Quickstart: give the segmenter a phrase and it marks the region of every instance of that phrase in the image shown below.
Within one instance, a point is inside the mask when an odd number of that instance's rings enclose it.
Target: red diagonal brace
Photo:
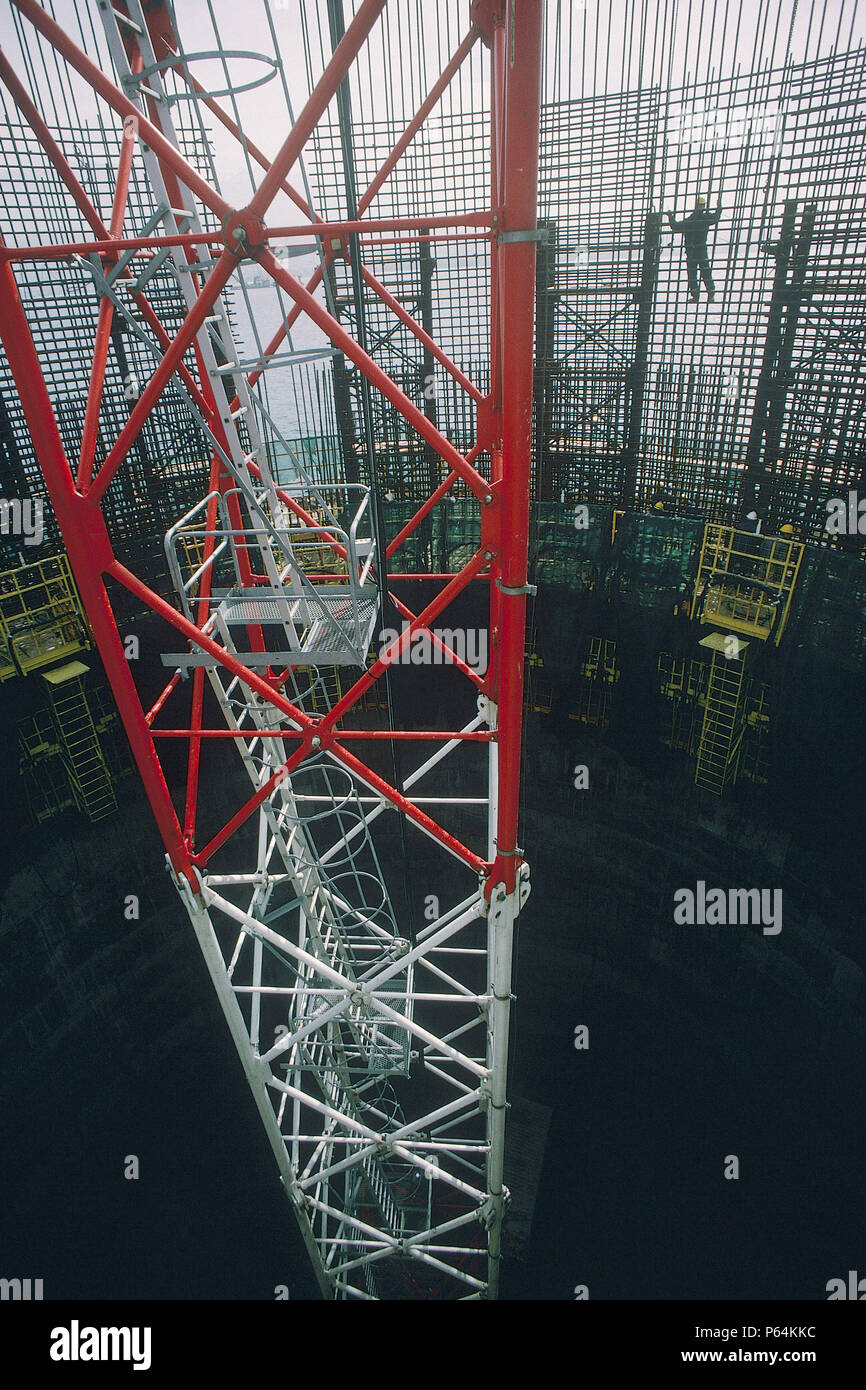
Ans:
[[[467,484],[472,492],[481,499],[489,497],[489,486],[483,477],[409,399],[327,310],[292,276],[286,272],[269,250],[264,250],[259,257],[259,263],[290,295],[331,340],[363,373],[380,392],[392,403],[408,422]]]
[[[208,278],[193,308],[189,311],[171,345],[141,395],[90,489],[88,494],[95,503],[101,499],[175,370],[203,324],[214,303],[233,274],[237,264],[237,258],[227,250],[223,254]]]
[[[175,871],[187,875],[195,887],[196,881],[170,795],[153,745],[102,577],[112,562],[111,547],[104,520],[97,509],[76,493],[43,375],[9,263],[0,266],[0,332],[32,441],[44,476],[85,610],[159,829]]]

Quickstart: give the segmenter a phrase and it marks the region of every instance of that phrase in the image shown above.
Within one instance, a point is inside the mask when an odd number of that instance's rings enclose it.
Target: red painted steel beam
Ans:
[[[370,239],[374,245],[386,244],[386,239],[377,234],[387,231],[401,231],[423,233],[426,228],[469,228],[438,239],[434,234],[387,239],[387,243],[412,242],[442,239],[465,240],[485,238],[493,217],[488,211],[476,210],[457,214],[414,218],[394,218],[351,220],[271,227],[257,222],[253,232],[262,241],[318,236],[340,238],[355,234]],[[107,255],[130,250],[143,253],[169,247],[224,246],[220,236],[211,231],[191,233],[153,234],[127,238],[112,237],[108,232],[97,239],[60,243],[48,243],[22,248],[5,248],[4,257],[13,260],[63,260],[74,254],[94,254]],[[243,209],[233,215],[238,219],[247,217]]]
[[[3,253],[3,260],[68,260],[72,256],[110,256],[122,252],[135,252],[139,254],[132,259],[147,261],[153,260],[153,254],[169,246],[201,246],[214,247],[220,252],[225,249],[224,240],[214,232],[173,232],[166,236],[110,236],[107,231],[105,236],[91,242],[51,242],[41,246],[7,246]]]
[[[171,695],[181,682],[181,674],[179,670],[174,672],[166,686],[160,694],[150,710],[145,714],[146,724],[151,725],[161,712]]]
[[[420,629],[429,639],[434,649],[444,654],[447,659],[446,664],[453,666],[480,689],[484,686],[484,679],[474,671],[431,629],[425,626]],[[394,595],[390,594],[390,598],[399,613],[410,623],[416,620],[416,616],[406,604]]]
[[[489,241],[490,233],[486,228],[486,223],[480,222],[476,224],[468,224],[468,229],[460,231],[437,231],[425,232],[408,230],[401,236],[372,235],[365,233],[359,233],[359,239],[367,248],[376,249],[388,246],[410,246],[425,243],[460,241],[464,242],[477,241]],[[474,230],[475,225],[483,226],[486,230]],[[425,225],[429,224],[431,218],[424,218]],[[457,225],[465,225],[462,218]]]
[[[107,234],[97,240],[45,244],[23,248],[6,248],[3,252],[3,258],[11,261],[24,261],[41,260],[49,261],[68,260],[71,256],[97,254],[104,257],[128,251],[138,252],[145,262],[150,261],[156,251],[169,247],[194,247],[203,245],[221,252],[225,248],[220,236],[210,233],[182,233],[160,236],[154,235],[125,238],[112,238]]]
[[[397,409],[407,421],[460,476],[480,499],[487,497],[490,492],[487,482],[466,460],[444,435],[439,431],[346,331],[324,306],[314,299],[294,277],[284,270],[270,251],[264,249],[258,259],[264,268],[336,345],[363,373],[371,382]]]
[[[529,524],[530,468],[532,414],[536,243],[530,236],[537,226],[537,198],[543,5],[539,0],[510,0],[508,30],[502,35],[505,45],[503,184],[500,230],[508,240],[497,241],[499,323],[508,328],[502,342],[502,473],[498,590],[498,652],[494,696],[498,706],[499,744],[499,793],[496,840],[497,854],[489,885],[502,882],[509,892],[514,890],[518,863],[518,829]]]
[[[389,231],[423,231],[427,228],[487,228],[491,226],[492,214],[486,209],[474,210],[416,217],[396,216],[371,219],[365,218],[347,219],[330,222],[318,220],[311,224],[293,224],[282,226],[264,227],[268,240],[314,236],[341,237],[356,234],[363,236],[370,233]]]

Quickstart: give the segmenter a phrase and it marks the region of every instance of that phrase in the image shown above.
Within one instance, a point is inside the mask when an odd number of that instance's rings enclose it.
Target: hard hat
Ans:
[[[660,511],[664,511],[664,502],[658,500],[654,505],[654,510]]]
[[[698,196],[696,200],[697,206],[701,207],[706,206],[706,198],[702,196]]]
[[[787,535],[792,535],[796,532],[794,526],[789,523],[781,525],[780,534]]]

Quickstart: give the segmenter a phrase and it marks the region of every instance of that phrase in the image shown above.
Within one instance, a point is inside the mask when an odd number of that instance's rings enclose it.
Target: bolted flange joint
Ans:
[[[256,259],[267,246],[267,232],[261,217],[250,213],[246,208],[232,212],[223,222],[223,239],[228,250],[239,259]]]

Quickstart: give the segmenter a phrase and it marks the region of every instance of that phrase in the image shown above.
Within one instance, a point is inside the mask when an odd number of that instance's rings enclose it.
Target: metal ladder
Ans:
[[[736,779],[745,724],[743,694],[745,663],[742,655],[728,657],[713,650],[702,729],[699,740],[695,784],[720,796],[727,785],[732,784]]]
[[[93,823],[101,820],[118,810],[112,778],[102,752],[83,682],[87,668],[76,661],[47,674],[46,680],[52,716],[58,736],[62,756],[79,807]]]

